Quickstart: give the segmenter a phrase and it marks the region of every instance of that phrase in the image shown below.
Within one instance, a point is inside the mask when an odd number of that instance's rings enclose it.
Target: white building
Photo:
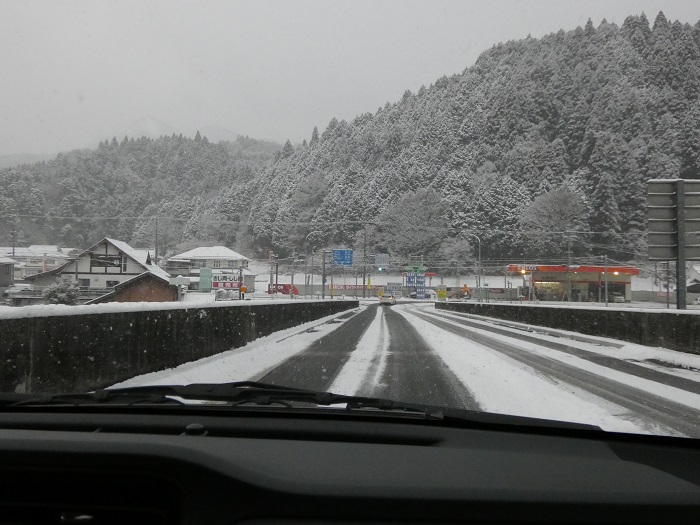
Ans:
[[[190,277],[191,289],[199,289],[199,282],[200,268],[212,268],[212,276],[220,276],[230,274],[243,274],[243,286],[252,291],[254,287],[254,274],[248,270],[250,259],[224,246],[214,246],[210,247],[200,247],[170,257],[166,263],[166,270],[173,276]]]
[[[247,269],[250,259],[232,250],[223,246],[213,246],[211,247],[199,247],[177,255],[170,257],[166,263],[166,270],[173,275],[189,275],[195,269],[206,267],[214,269],[237,271],[241,268]]]

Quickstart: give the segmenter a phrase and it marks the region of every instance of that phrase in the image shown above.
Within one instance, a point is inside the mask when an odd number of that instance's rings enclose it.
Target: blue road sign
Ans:
[[[332,250],[332,256],[333,264],[340,266],[352,266],[353,262],[353,250],[347,249],[341,250]]]

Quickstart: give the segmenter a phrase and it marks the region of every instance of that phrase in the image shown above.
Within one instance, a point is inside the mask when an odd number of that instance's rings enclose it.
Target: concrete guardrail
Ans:
[[[319,302],[291,301],[285,304],[245,304],[201,306],[174,309],[18,317],[0,318],[0,391],[48,393],[86,391],[104,387],[146,373],[173,367],[242,346],[258,337],[357,307],[358,301],[327,301]]]

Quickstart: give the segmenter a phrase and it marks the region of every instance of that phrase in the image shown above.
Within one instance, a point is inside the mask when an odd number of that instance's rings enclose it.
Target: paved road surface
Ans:
[[[425,305],[409,305],[390,307],[373,305],[344,319],[338,329],[318,340],[303,352],[285,361],[260,379],[264,382],[328,391],[339,376],[356,374],[357,394],[380,397],[424,404],[479,409],[472,392],[445,364],[406,317],[399,313],[402,309],[446,332],[464,338],[465,348],[475,344],[502,357],[515,361],[538,377],[546,378],[555,384],[570,385],[581,391],[587,392],[603,403],[613,404],[626,410],[630,417],[662,426],[684,435],[700,437],[700,407],[694,408],[648,391],[643,386],[635,387],[578,366],[575,360],[568,362],[533,351],[533,347],[541,347],[625,374],[639,382],[650,381],[700,395],[700,382],[615,357],[613,343],[610,356],[579,348],[567,339],[553,340],[541,334],[515,330],[469,317],[438,311]],[[362,338],[363,354],[355,353]]]
[[[346,320],[341,327],[319,340],[302,353],[289,359],[261,378],[261,382],[327,391],[356,347],[364,332],[377,315],[377,308],[383,317],[384,327],[389,331],[389,343],[384,366],[378,382],[364,383],[357,394],[431,405],[478,409],[472,395],[443,363],[405,318],[386,306],[370,306],[360,313]],[[373,377],[379,363],[375,363],[366,376]]]

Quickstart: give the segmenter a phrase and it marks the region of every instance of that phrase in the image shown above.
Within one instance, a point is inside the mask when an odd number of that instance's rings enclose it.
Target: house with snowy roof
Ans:
[[[212,246],[210,247],[199,247],[173,256],[168,259],[165,266],[166,270],[173,276],[181,276],[190,278],[191,289],[198,289],[199,276],[201,268],[212,268],[212,276],[239,275],[243,277],[243,284],[248,290],[253,290],[255,285],[255,275],[248,268],[250,259],[224,246]],[[215,276],[213,287],[228,281],[222,277],[218,282]],[[234,286],[238,286],[237,279]]]
[[[79,254],[58,268],[32,276],[27,277],[25,281],[33,283],[35,292],[58,281],[69,281],[79,285],[84,299],[92,298],[112,292],[115,287],[136,277],[146,274],[158,280],[168,285],[170,275],[163,269],[152,263],[149,251],[136,250],[125,242],[109,238],[105,238]]]

